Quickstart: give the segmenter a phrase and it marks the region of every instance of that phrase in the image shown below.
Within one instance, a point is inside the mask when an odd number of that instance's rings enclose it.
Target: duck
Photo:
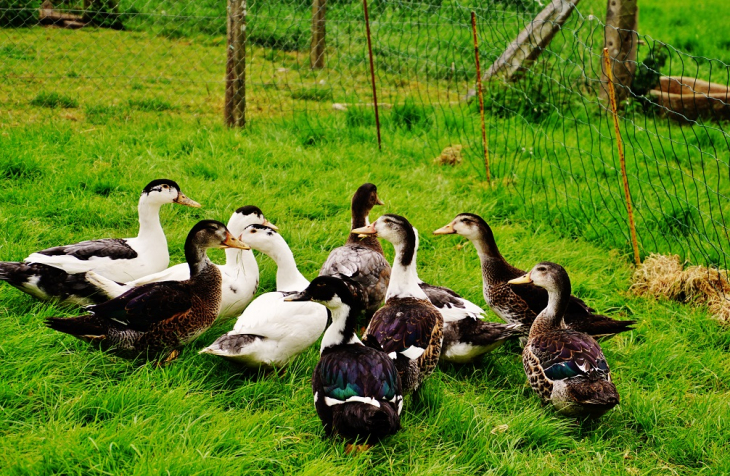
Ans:
[[[112,238],[86,241],[69,245],[53,247],[30,254],[23,262],[0,262],[0,279],[22,291],[42,300],[55,300],[65,303],[83,305],[105,302],[108,298],[87,282],[83,273],[91,271],[117,282],[123,282],[140,278],[146,275],[164,270],[169,265],[169,256],[166,238],[159,219],[159,210],[162,205],[172,203],[200,208],[199,204],[182,193],[177,183],[166,178],[151,181],[143,190],[138,205],[140,228],[136,238],[118,239]]]
[[[252,251],[232,248],[225,249],[226,261],[224,265],[216,265],[222,274],[222,296],[219,317],[224,319],[239,316],[255,296],[259,282],[259,271],[257,263]],[[102,276],[92,271],[86,272],[86,280],[93,286],[97,287],[97,294],[102,294],[109,299],[114,298],[128,291],[134,287],[155,282],[168,281],[183,281],[189,279],[190,271],[187,263],[181,263],[156,273],[125,283],[118,283]],[[267,226],[274,230],[279,229],[266,219],[260,208],[252,204],[235,209],[227,225],[228,230],[238,238],[249,224],[259,224]]]
[[[193,341],[212,325],[220,309],[222,280],[220,270],[208,259],[207,248],[229,248],[248,249],[249,247],[233,236],[222,223],[214,220],[204,220],[197,223],[188,234],[185,244],[185,254],[190,273],[190,280],[157,282],[135,287],[118,297],[98,305],[88,306],[86,315],[71,318],[51,317],[45,320],[46,327],[68,334],[128,358],[145,357],[149,359],[172,359],[179,353],[178,348]]]
[[[512,338],[522,336],[527,332],[521,324],[504,324],[485,320],[485,314],[484,310],[472,302],[464,298],[450,288],[432,285],[422,282],[418,284],[424,291],[430,301],[441,313],[444,321],[443,340],[439,361],[457,364],[465,364],[472,363],[480,357],[495,350]]]
[[[522,355],[523,365],[530,385],[545,404],[549,403],[562,415],[579,418],[589,417],[593,418],[600,417],[619,403],[620,398],[617,390],[611,379],[609,366],[598,342],[590,335],[563,326],[563,319],[570,302],[571,288],[569,276],[563,267],[555,263],[541,262],[534,266],[530,272],[508,282],[515,285],[536,285],[548,292],[548,302],[546,308],[538,314],[532,325]]]
[[[357,320],[361,310],[362,301],[351,293],[348,285],[337,277],[319,276],[303,291],[284,298],[288,302],[299,302],[312,301],[324,305],[329,311],[331,323],[324,333],[320,348],[320,358],[314,370],[311,382],[316,411],[328,436],[338,435],[348,440],[369,445],[397,432],[401,428],[400,419],[403,403],[401,380],[394,363],[380,347],[375,348],[364,345],[356,334]]]
[[[319,272],[319,276],[336,276],[347,280],[351,287],[358,289],[358,294],[364,302],[362,308],[367,320],[383,305],[391,273],[391,268],[383,253],[383,249],[377,238],[369,235],[360,236],[351,232],[344,245],[331,251]],[[378,196],[376,184],[366,183],[359,187],[353,196],[351,204],[351,229],[362,227],[369,224],[369,213],[375,205],[385,205]]]
[[[298,355],[317,341],[324,331],[327,323],[328,313],[326,308],[320,304],[312,302],[285,302],[286,297],[306,289],[310,283],[298,270],[293,254],[283,237],[273,229],[264,225],[253,224],[246,227],[240,238],[253,249],[262,252],[274,260],[277,266],[276,281],[276,291],[262,294],[253,300],[238,318],[232,330],[218,338],[208,346],[200,350],[200,354],[209,354],[225,358],[249,368],[269,370],[286,366]]]
[[[394,245],[395,253],[391,276],[386,295],[385,305],[373,314],[362,340],[373,347],[375,341],[394,360],[400,376],[404,393],[415,392],[427,376],[431,374],[437,365],[441,351],[443,336],[444,320],[442,315],[430,301],[419,285],[416,266],[417,246],[417,232],[407,219],[399,215],[385,214],[369,225],[351,230],[354,233],[381,237]]]
[[[499,251],[492,230],[482,217],[469,213],[460,213],[448,224],[434,231],[434,235],[458,234],[470,240],[475,247],[481,263],[483,282],[483,293],[486,303],[500,318],[511,324],[521,324],[525,329],[529,329],[537,315],[548,305],[548,293],[536,285],[515,286],[508,281],[524,275],[525,271],[510,265]],[[571,295],[568,300],[568,306],[565,313],[565,322],[568,327],[588,334],[596,338],[608,338],[622,332],[630,330],[635,321],[620,321],[599,314],[579,298]]]

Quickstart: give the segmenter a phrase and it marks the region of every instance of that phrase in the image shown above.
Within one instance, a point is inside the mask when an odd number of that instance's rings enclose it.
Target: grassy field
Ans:
[[[173,177],[188,195],[204,205],[200,210],[167,207],[161,212],[174,263],[182,260],[181,246],[188,228],[201,217],[225,220],[237,206],[257,203],[288,239],[304,275],[313,278],[329,250],[342,242],[348,230],[350,193],[364,180],[376,183],[387,205],[378,211],[404,214],[423,232],[418,263],[423,280],[451,286],[476,302],[482,302],[478,263],[473,247],[454,237],[433,237],[428,234],[463,210],[480,213],[491,221],[505,256],[524,269],[543,259],[559,261],[570,271],[575,291],[599,310],[615,317],[638,319],[638,328],[603,345],[622,399],[620,406],[596,423],[576,424],[542,407],[525,382],[517,347],[504,347],[474,366],[444,366],[426,383],[424,402],[406,401],[402,432],[357,458],[345,455],[342,442],[324,440],[311,400],[309,377],[318,355],[313,347],[282,374],[249,374],[228,363],[195,353],[231,327],[231,323],[218,323],[168,367],[128,362],[88,348],[84,343],[44,328],[43,316],[72,315],[79,311],[37,302],[7,285],[0,286],[0,336],[4,364],[0,369],[0,471],[4,474],[197,474],[294,474],[719,474],[729,472],[730,408],[730,335],[700,309],[633,297],[626,292],[631,271],[625,256],[576,240],[559,238],[543,227],[535,232],[509,218],[496,218],[493,211],[509,198],[465,177],[465,166],[445,168],[415,160],[407,153],[380,154],[369,144],[353,137],[305,148],[291,128],[265,128],[233,133],[219,126],[207,127],[152,111],[132,123],[97,125],[65,121],[5,129],[0,136],[0,151],[24,158],[25,169],[2,177],[0,249],[4,260],[19,260],[35,249],[94,237],[134,235],[136,228],[135,205],[139,191],[150,178]],[[267,258],[262,261],[262,291],[274,287],[274,267]]]
[[[572,101],[572,93],[558,87],[529,97],[514,89],[489,114],[489,134],[496,187],[484,184],[477,113],[458,101],[470,84],[468,29],[454,35],[415,27],[441,12],[413,9],[414,27],[399,38],[391,29],[378,54],[391,65],[380,72],[384,96],[396,106],[384,111],[384,151],[379,154],[368,108],[332,113],[331,102],[368,102],[368,86],[361,39],[342,20],[330,30],[342,53],[332,69],[316,74],[306,68],[306,27],[279,29],[273,27],[307,15],[308,8],[275,3],[259,13],[269,20],[252,29],[250,109],[252,122],[245,131],[222,128],[223,33],[214,22],[222,4],[200,1],[195,12],[181,2],[151,3],[154,17],[130,16],[129,31],[0,28],[0,260],[20,260],[37,249],[93,238],[133,236],[137,230],[136,203],[142,187],[153,178],[170,177],[204,208],[165,207],[161,212],[174,264],[183,260],[182,244],[190,227],[202,217],[226,221],[236,207],[255,203],[281,229],[306,277],[313,278],[330,250],[343,242],[348,231],[350,194],[365,181],[376,183],[386,204],[374,212],[403,214],[422,232],[418,261],[422,279],[450,287],[482,305],[480,274],[475,249],[460,238],[429,235],[464,210],[480,214],[493,225],[501,250],[512,263],[526,269],[544,259],[566,266],[575,292],[604,314],[638,321],[637,329],[603,344],[622,404],[596,423],[575,423],[542,406],[526,383],[517,346],[508,345],[473,366],[442,366],[425,385],[422,402],[406,400],[402,432],[362,455],[347,456],[342,442],[324,439],[308,384],[318,351],[312,347],[282,373],[254,374],[197,351],[231,328],[233,322],[219,322],[166,367],[119,359],[43,327],[44,316],[75,315],[79,310],[35,301],[4,283],[0,291],[0,475],[59,474],[447,474],[730,474],[730,333],[702,309],[632,296],[627,290],[632,270],[615,159],[607,117]],[[641,189],[635,196],[643,255],[661,248],[727,267],[727,230],[730,151],[722,125],[682,127],[637,113],[624,123],[631,178]],[[702,2],[685,15],[679,1],[642,3],[641,32],[692,52],[726,61],[730,58],[725,1]],[[465,145],[465,162],[455,167],[438,166],[431,161],[445,145],[458,142]],[[261,258],[261,292],[274,289],[274,264]],[[358,3],[330,2],[343,18],[357,14]],[[552,59],[535,71],[544,77],[557,75],[560,62]],[[601,15],[605,1],[581,3],[583,13]],[[405,74],[397,65],[419,66],[424,76]],[[426,40],[428,52],[408,48]],[[193,18],[181,27],[164,21]],[[383,22],[393,12],[376,10]],[[495,37],[509,34],[503,24]],[[390,260],[393,247],[383,244]]]

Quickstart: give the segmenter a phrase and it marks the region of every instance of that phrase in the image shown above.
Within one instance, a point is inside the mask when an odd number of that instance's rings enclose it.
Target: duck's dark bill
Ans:
[[[290,302],[293,301],[311,301],[311,296],[307,293],[303,291],[303,292],[296,293],[291,295],[284,298],[284,301]]]
[[[176,200],[175,199],[175,203],[192,207],[197,208],[201,207],[201,205],[197,202],[189,198],[181,192],[180,192]]]

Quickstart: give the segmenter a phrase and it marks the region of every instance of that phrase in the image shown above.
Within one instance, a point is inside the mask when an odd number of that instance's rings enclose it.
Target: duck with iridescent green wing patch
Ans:
[[[529,273],[508,282],[515,285],[534,284],[548,291],[548,306],[539,314],[532,325],[527,343],[523,350],[523,365],[531,386],[538,394],[544,403],[550,403],[562,414],[572,417],[599,417],[619,403],[619,395],[615,386],[612,382],[609,367],[601,348],[594,338],[587,334],[564,327],[562,323],[570,296],[571,289],[568,274],[560,265],[548,262],[538,263]]]

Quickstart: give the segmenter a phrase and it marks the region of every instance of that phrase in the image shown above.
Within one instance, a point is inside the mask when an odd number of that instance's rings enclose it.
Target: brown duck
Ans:
[[[204,220],[195,225],[189,233],[185,245],[185,256],[190,269],[190,279],[183,281],[164,281],[138,286],[114,299],[88,308],[90,314],[72,318],[47,318],[46,325],[52,329],[69,334],[129,358],[141,355],[151,359],[177,353],[175,349],[194,340],[212,325],[218,314],[221,302],[221,272],[208,258],[206,252],[208,248],[229,248],[250,249],[247,245],[234,238],[222,223],[212,220]]]
[[[481,262],[483,282],[483,292],[485,301],[496,314],[507,322],[521,324],[528,330],[539,312],[546,308],[548,303],[548,294],[544,289],[534,285],[515,286],[508,281],[524,275],[525,271],[518,269],[507,262],[498,249],[491,228],[480,216],[468,213],[461,213],[447,225],[434,231],[435,235],[458,234],[467,238],[474,244]],[[635,321],[620,321],[598,314],[577,297],[569,295],[564,316],[566,326],[579,332],[583,332],[597,338],[610,337],[621,332],[630,330]]]
[[[528,274],[509,281],[515,285],[533,284],[545,289],[549,295],[547,307],[535,318],[522,354],[524,368],[531,386],[538,394],[544,403],[550,403],[562,414],[572,417],[599,417],[619,403],[619,394],[611,379],[609,366],[599,344],[591,336],[562,326],[563,317],[569,304],[571,290],[569,277],[561,266],[551,262],[543,262],[536,265]]]

